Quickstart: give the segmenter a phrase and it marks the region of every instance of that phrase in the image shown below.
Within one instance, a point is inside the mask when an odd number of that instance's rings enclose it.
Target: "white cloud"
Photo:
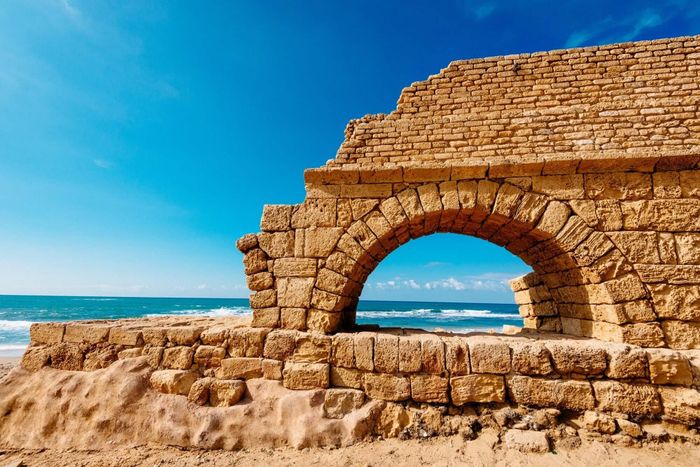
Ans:
[[[404,280],[402,284],[412,289],[420,289],[421,287],[415,280],[411,279],[407,280]]]
[[[497,2],[493,1],[486,1],[486,2],[471,0],[462,0],[459,5],[466,15],[478,21],[481,21],[491,16],[497,7]]]

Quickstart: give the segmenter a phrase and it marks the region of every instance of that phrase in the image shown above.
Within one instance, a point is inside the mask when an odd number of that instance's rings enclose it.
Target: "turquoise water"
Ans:
[[[245,316],[251,313],[247,299],[177,298],[140,298],[0,295],[0,356],[20,355],[28,343],[30,323],[41,321],[63,321],[85,319],[110,319],[168,315]],[[441,329],[449,331],[461,331],[495,329],[499,331],[504,324],[523,325],[515,304],[453,303],[437,302],[373,301],[366,300],[359,303],[356,321],[361,324],[377,324],[384,327],[409,327],[430,330]]]

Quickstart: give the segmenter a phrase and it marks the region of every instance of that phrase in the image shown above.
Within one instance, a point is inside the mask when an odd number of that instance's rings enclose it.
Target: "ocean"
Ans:
[[[189,298],[146,298],[0,295],[0,356],[20,356],[29,343],[29,328],[32,322],[49,321],[66,321],[86,319],[112,319],[171,315],[244,316],[251,313],[247,299]],[[500,330],[503,325],[523,325],[515,304],[390,301],[379,301],[365,300],[358,303],[357,324],[377,324],[383,327],[399,327],[466,332],[473,330]]]

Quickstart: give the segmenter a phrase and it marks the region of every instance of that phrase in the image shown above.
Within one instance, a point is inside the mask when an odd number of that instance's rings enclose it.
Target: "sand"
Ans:
[[[505,448],[495,430],[484,430],[477,439],[468,441],[459,436],[429,438],[422,440],[398,440],[357,441],[363,436],[364,422],[371,411],[373,402],[340,420],[323,419],[317,391],[288,391],[274,381],[249,381],[249,394],[242,404],[228,408],[197,407],[185,402],[185,398],[160,394],[147,389],[143,379],[148,372],[141,359],[128,359],[92,373],[59,371],[47,368],[33,374],[18,368],[0,380],[0,465],[52,466],[57,465],[112,466],[280,465],[416,465],[501,465],[546,466],[579,465],[616,466],[700,465],[700,450],[697,446],[676,441],[646,445],[643,449],[584,439],[580,445],[560,446],[552,453],[542,454],[527,453]],[[0,363],[3,368],[12,365],[15,360],[3,359]],[[341,447],[322,448],[329,445]]]

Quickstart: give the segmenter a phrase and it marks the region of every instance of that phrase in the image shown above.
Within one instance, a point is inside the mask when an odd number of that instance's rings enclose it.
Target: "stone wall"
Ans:
[[[386,255],[409,240],[438,232],[453,232],[479,237],[506,248],[533,268],[534,276],[512,282],[526,327],[649,347],[700,348],[700,186],[699,39],[695,37],[460,62],[456,62],[438,75],[405,89],[394,114],[351,121],[336,159],[321,168],[305,170],[306,200],[298,205],[266,205],[263,210],[260,233],[244,236],[237,245],[243,253],[255,325],[330,333],[353,327],[355,309],[366,278]]]
[[[296,390],[337,388],[327,394],[329,409],[336,417],[344,414],[332,410],[350,410],[362,404],[365,398],[388,401],[408,401],[458,407],[506,403],[515,406],[555,408],[581,412],[591,410],[632,415],[638,419],[662,419],[691,426],[700,423],[700,356],[697,352],[648,349],[622,344],[609,344],[583,339],[563,339],[555,334],[535,334],[528,336],[463,335],[427,333],[415,330],[391,330],[338,333],[332,336],[293,330],[250,327],[244,323],[221,319],[169,319],[34,324],[31,328],[31,345],[22,359],[22,367],[35,371],[45,366],[74,371],[88,371],[106,367],[118,359],[143,358],[154,368],[149,384],[158,391],[185,396],[198,405],[233,405],[245,395],[245,380],[257,378],[280,380],[285,387]]]

